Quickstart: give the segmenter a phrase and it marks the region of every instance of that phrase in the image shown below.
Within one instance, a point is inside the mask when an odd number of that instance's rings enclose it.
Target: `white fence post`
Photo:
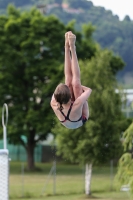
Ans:
[[[8,108],[7,104],[4,104],[2,110],[2,118],[3,134],[3,144],[4,142],[3,148],[5,149],[0,149],[0,200],[8,200],[9,198],[9,158],[8,153],[9,155],[7,148],[7,130],[6,130],[8,119]],[[6,109],[6,116],[4,116],[4,112]],[[4,119],[5,117],[5,121]]]

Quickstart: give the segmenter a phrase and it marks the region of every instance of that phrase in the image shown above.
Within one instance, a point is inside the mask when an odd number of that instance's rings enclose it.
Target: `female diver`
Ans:
[[[92,91],[91,89],[82,85],[81,86],[80,75],[80,70],[77,57],[75,44],[76,40],[76,36],[70,31],[65,34],[65,59],[64,68],[65,80],[65,84],[61,83],[57,86],[52,97],[51,102],[51,106],[55,114],[61,123],[63,125],[67,128],[72,129],[76,129],[80,127],[88,120],[89,116],[89,111],[87,99],[88,99]]]

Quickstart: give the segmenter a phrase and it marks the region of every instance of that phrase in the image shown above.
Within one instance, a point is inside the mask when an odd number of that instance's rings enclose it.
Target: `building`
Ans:
[[[123,98],[123,102],[122,111],[125,115],[127,117],[133,117],[133,89],[124,89],[123,92],[124,93]]]

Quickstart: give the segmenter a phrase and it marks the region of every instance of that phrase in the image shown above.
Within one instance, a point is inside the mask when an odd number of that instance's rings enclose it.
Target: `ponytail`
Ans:
[[[61,103],[58,103],[61,105],[58,105],[58,110],[62,111],[64,109]]]
[[[63,108],[62,103],[61,105],[60,103],[60,108],[59,108],[62,112]]]

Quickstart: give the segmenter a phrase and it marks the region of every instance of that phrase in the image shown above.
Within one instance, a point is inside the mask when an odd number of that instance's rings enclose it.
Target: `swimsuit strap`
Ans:
[[[72,108],[73,102],[71,102],[71,104],[67,114],[67,117],[61,109],[60,111],[65,118],[64,122],[65,120],[69,120],[70,122],[69,116]]]
[[[67,117],[61,109],[60,111],[65,118],[63,121],[59,121],[62,123],[63,123],[67,120],[71,122],[77,122],[81,120],[82,120],[82,115],[77,121],[73,121],[69,119],[69,117],[73,104],[73,102],[71,102],[71,104],[67,114]]]
[[[73,102],[71,102],[71,104],[67,114],[66,119],[70,120],[69,117],[73,104]]]
[[[66,116],[62,110],[59,110],[65,118],[66,120]]]

